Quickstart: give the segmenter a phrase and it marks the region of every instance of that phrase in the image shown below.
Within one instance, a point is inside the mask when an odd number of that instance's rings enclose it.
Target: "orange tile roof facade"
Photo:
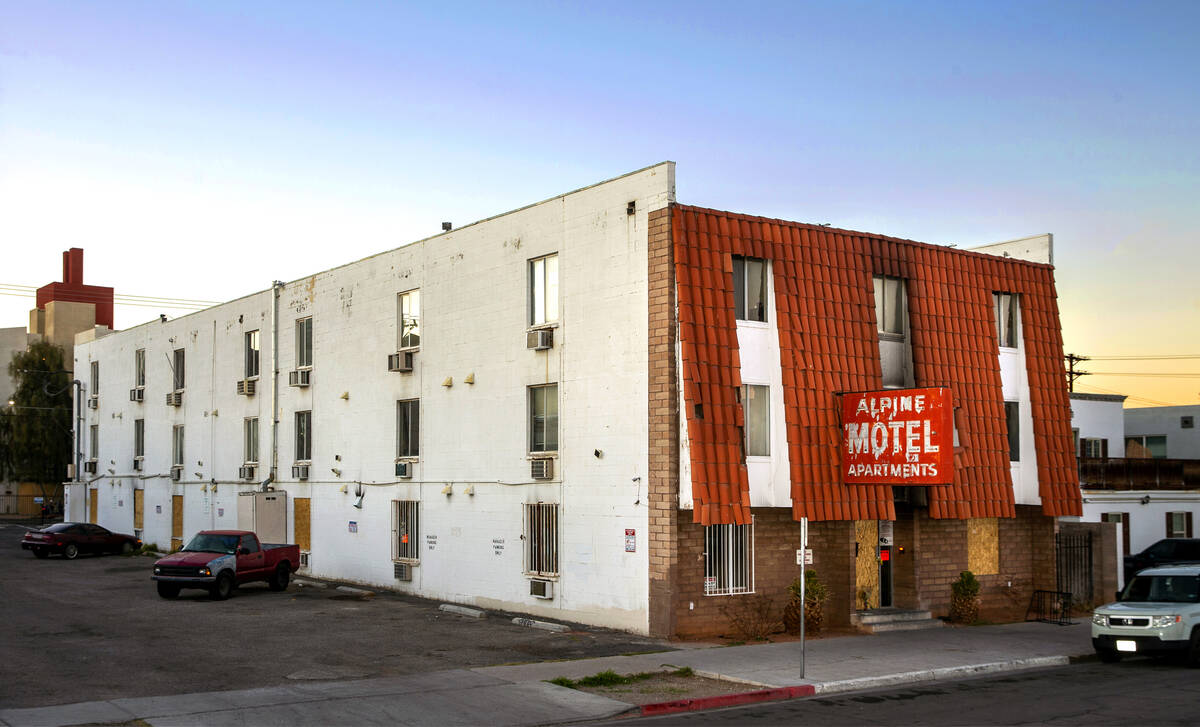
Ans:
[[[671,207],[683,391],[690,455],[694,521],[705,524],[750,522],[749,486],[743,453],[740,362],[732,288],[732,254],[771,260],[784,392],[793,517],[817,520],[896,519],[891,486],[841,484],[841,434],[837,392],[883,389],[872,278],[878,274],[907,280],[910,339],[916,386],[949,386],[960,415],[956,420],[967,446],[956,451],[954,485],[928,487],[929,512],[935,518],[1013,517],[1015,513],[992,296],[994,292],[1019,293],[1042,509],[1045,515],[1081,515],[1053,271],[1050,266],[868,234],[679,205]]]

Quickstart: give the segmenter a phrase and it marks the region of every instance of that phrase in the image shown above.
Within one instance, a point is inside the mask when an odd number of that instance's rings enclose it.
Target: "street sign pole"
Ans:
[[[806,585],[806,567],[808,543],[808,521],[806,517],[800,519],[801,533],[801,568],[800,577],[801,583],[800,594],[801,605],[800,609],[801,615],[800,631],[801,653],[800,676],[805,679],[806,660],[805,637],[805,623],[806,619],[805,608],[806,595],[805,591]]]

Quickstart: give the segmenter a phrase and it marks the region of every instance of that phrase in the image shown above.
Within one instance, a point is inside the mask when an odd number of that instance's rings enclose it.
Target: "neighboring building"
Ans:
[[[154,321],[95,341],[77,341],[76,369],[98,366],[103,381],[94,409],[87,409],[89,480],[72,487],[71,510],[166,548],[205,528],[263,525],[253,505],[268,491],[287,505],[283,535],[302,546],[308,573],[453,601],[662,635],[706,635],[729,630],[722,606],[742,609],[754,592],[782,602],[798,567],[802,517],[808,519],[814,566],[833,592],[826,618],[846,625],[859,605],[948,610],[951,580],[970,567],[984,584],[984,613],[995,618],[1023,616],[1032,589],[1054,590],[1057,518],[1081,514],[1052,269],[1046,265],[855,232],[679,205],[674,200],[674,164],[664,163],[170,321]],[[943,484],[843,484],[840,393],[946,386],[953,396],[954,463]]]
[[[1200,418],[1200,404],[1179,406],[1159,406],[1128,409],[1124,414],[1125,439],[1128,456],[1179,459],[1200,459],[1200,429],[1196,426]]]
[[[1193,522],[1200,511],[1200,440],[1189,425],[1200,412],[1197,406],[1154,407],[1122,409],[1124,397],[1087,394],[1072,394],[1073,424],[1077,431],[1084,522],[1118,522],[1120,529],[1120,551],[1125,554],[1140,552],[1158,540],[1168,537],[1194,537]]]
[[[17,386],[8,375],[8,365],[14,353],[25,351],[30,343],[41,338],[63,348],[64,365],[69,366],[74,359],[73,350],[76,336],[80,334],[93,338],[105,335],[112,330],[114,293],[112,288],[83,284],[83,249],[72,248],[63,253],[63,281],[46,284],[37,290],[35,307],[30,311],[28,328],[0,328],[0,408],[6,407]],[[60,484],[17,482],[0,482],[0,514],[34,515],[39,513],[43,502],[58,506],[63,502],[64,493]],[[75,371],[72,376],[88,384],[89,372]]]

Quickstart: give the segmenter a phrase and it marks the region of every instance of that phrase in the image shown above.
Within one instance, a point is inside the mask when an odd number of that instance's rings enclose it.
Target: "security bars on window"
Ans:
[[[393,547],[394,559],[401,560],[418,561],[420,556],[419,541],[419,501],[393,501]]]
[[[728,595],[754,592],[754,550],[753,523],[745,525],[714,525],[705,527],[705,569],[704,592],[705,596]]]
[[[525,505],[525,564],[527,573],[543,576],[558,576],[558,504],[537,503]]]

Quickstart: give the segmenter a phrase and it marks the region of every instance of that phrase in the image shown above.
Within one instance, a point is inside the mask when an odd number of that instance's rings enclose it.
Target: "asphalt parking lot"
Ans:
[[[280,685],[303,679],[330,679],[404,675],[447,669],[601,656],[672,649],[667,642],[601,629],[580,626],[561,634],[511,624],[512,614],[494,614],[480,621],[439,611],[437,602],[381,591],[369,598],[328,588],[302,587],[293,582],[284,593],[270,592],[264,584],[250,584],[226,602],[213,601],[203,591],[186,591],[177,601],[159,599],[150,577],[152,557],[83,556],[71,562],[55,556],[41,561],[18,546],[25,527],[0,522],[0,621],[3,625],[0,653],[5,675],[0,681],[0,707],[31,707],[125,697],[163,695]]]

